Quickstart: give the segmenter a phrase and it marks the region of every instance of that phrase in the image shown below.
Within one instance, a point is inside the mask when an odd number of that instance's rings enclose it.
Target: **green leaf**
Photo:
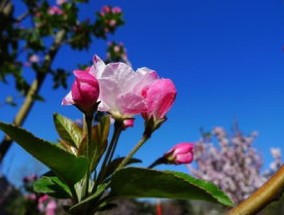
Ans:
[[[90,209],[91,211],[95,211],[99,206],[100,208],[100,204],[96,204],[97,202],[104,193],[106,189],[109,184],[107,183],[103,183],[105,184],[100,184],[97,188],[97,190],[87,198],[77,204],[73,206],[69,209],[68,213],[76,215],[78,214],[92,214],[95,212],[91,213],[90,213]]]
[[[77,150],[79,147],[79,145],[82,139],[82,128],[77,124],[70,119],[59,114],[54,114],[54,123],[57,131],[59,135],[64,141],[66,143],[67,141],[67,144],[76,148]]]
[[[108,137],[110,126],[110,120],[109,116],[104,116],[100,118],[100,122],[92,128],[92,139],[91,143],[89,147],[90,170],[91,172],[95,169],[97,165],[107,146]],[[85,137],[80,144],[79,150],[78,151],[78,155],[86,155],[87,147],[87,138]]]
[[[83,178],[87,171],[87,159],[84,157],[77,157],[67,152],[60,148],[56,145],[44,140],[38,138],[29,132],[21,128],[13,126],[13,125],[0,122],[0,129],[2,130],[14,140],[23,148],[37,159],[50,168],[61,180],[69,185],[72,185],[79,181],[82,177]]]
[[[103,180],[102,177],[104,177],[104,179],[107,179],[116,169],[123,160],[126,157],[120,157],[118,158],[117,158],[111,161],[111,163],[107,166],[106,166],[105,170],[101,170],[102,172],[101,171],[97,180],[99,181],[99,182]],[[126,165],[129,165],[135,163],[141,163],[142,161],[138,159],[134,158],[131,158]]]
[[[187,174],[178,172],[168,171],[163,172],[161,171],[139,168],[135,168],[131,167],[130,168],[126,168],[119,171],[113,176],[110,186],[111,188],[111,196],[116,197],[148,197],[168,198],[177,199],[191,199],[204,200],[222,204],[226,206],[232,206],[233,204],[229,197],[216,186],[212,183],[197,179]]]
[[[39,179],[33,183],[33,187],[35,192],[41,193],[45,193],[49,195],[50,196],[58,198],[67,198],[72,197],[72,194],[70,190],[67,185],[63,183],[60,179],[51,172],[49,172],[43,176]]]

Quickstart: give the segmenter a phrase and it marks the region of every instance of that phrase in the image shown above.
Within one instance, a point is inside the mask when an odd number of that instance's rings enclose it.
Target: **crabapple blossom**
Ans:
[[[106,13],[110,13],[111,11],[111,10],[110,6],[105,5],[105,6],[102,7],[102,12]]]
[[[115,15],[115,13],[121,13],[122,11],[122,9],[121,8],[116,6],[117,7],[113,7],[112,10],[112,11]]]
[[[64,105],[74,105],[79,108],[82,112],[86,113],[90,113],[94,111],[97,105],[97,100],[99,96],[99,84],[97,80],[92,74],[88,72],[89,70],[88,68],[86,71],[76,70],[73,72],[76,78],[72,86],[71,90],[63,100],[62,103]]]
[[[40,60],[38,55],[34,54],[29,57],[29,62],[32,63],[38,63],[39,61]]]
[[[67,2],[67,0],[56,0],[56,4],[59,5],[61,5]]]
[[[62,15],[63,13],[62,9],[61,9],[57,6],[51,6],[48,10],[48,14],[51,15]]]
[[[100,90],[100,94],[98,100],[100,103],[97,110],[108,112],[115,118],[130,118],[134,115],[147,111],[147,105],[144,98],[141,93],[143,89],[155,80],[157,76],[155,72],[149,69],[145,68],[141,68],[134,72],[132,68],[128,65],[124,63],[113,63],[105,64],[98,56],[94,56],[94,63],[90,70],[91,73],[95,76],[99,83]]]

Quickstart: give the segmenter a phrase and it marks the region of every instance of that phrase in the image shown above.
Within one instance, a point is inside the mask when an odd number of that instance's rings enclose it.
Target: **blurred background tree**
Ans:
[[[232,127],[232,132],[228,132],[222,127],[216,127],[208,132],[201,131],[201,136],[200,140],[196,142],[194,155],[195,164],[188,166],[191,173],[198,178],[204,179],[212,182],[227,193],[232,199],[237,204],[245,199],[269,179],[269,177],[279,169],[283,163],[281,156],[281,152],[279,148],[271,148],[270,152],[273,158],[273,159],[267,170],[264,170],[263,165],[262,154],[252,145],[258,135],[256,131],[248,135],[245,134],[240,130],[237,122],[235,122]],[[208,203],[201,203],[202,207],[200,214],[210,214],[210,209],[213,213],[224,214],[224,208],[212,205],[209,208],[205,206]],[[277,206],[266,208],[263,213],[265,214],[269,211],[283,210],[280,201],[274,204]],[[272,214],[282,214],[280,213],[269,213]]]
[[[106,62],[121,61],[128,62],[125,48],[122,43],[113,42],[109,42],[108,38],[110,34],[114,34],[118,27],[124,24],[122,8],[107,5],[102,7],[101,11],[94,13],[95,19],[80,19],[80,5],[89,3],[87,0],[57,0],[56,4],[50,4],[50,2],[45,0],[23,0],[21,3],[26,10],[21,14],[15,14],[15,7],[19,6],[19,2],[10,0],[1,0],[0,5],[0,81],[9,84],[14,84],[18,92],[18,96],[7,95],[6,99],[0,105],[9,105],[14,106],[19,105],[19,109],[14,118],[13,123],[18,126],[22,125],[32,109],[33,104],[38,101],[43,101],[44,99],[40,94],[40,90],[48,76],[51,76],[53,80],[53,89],[57,89],[61,87],[67,88],[67,82],[70,72],[62,68],[54,68],[53,63],[59,52],[64,46],[68,46],[74,51],[83,51],[88,49],[93,41],[99,39],[108,41],[106,46],[107,56]],[[6,135],[0,144],[0,164],[1,164],[13,141]],[[17,97],[23,98],[23,103],[18,105]],[[65,55],[69,53],[60,52],[60,55]],[[34,77],[32,81],[30,77]]]

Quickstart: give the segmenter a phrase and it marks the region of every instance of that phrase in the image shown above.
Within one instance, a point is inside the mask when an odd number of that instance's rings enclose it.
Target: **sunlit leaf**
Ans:
[[[86,174],[87,170],[87,159],[84,157],[77,157],[67,152],[60,148],[56,145],[44,140],[38,138],[29,132],[21,128],[6,123],[0,122],[0,129],[2,130],[14,140],[29,153],[48,167],[64,182],[70,185],[74,184],[82,178]]]
[[[64,142],[68,144],[68,143],[72,146],[78,149],[79,147],[79,145],[82,139],[82,129],[80,126],[70,119],[59,114],[54,114],[54,123],[57,131],[60,136],[64,141]]]
[[[161,171],[139,168],[130,167],[121,170],[116,173],[112,178],[110,186],[111,188],[111,196],[116,197],[129,197],[133,198],[156,197],[161,198],[184,199],[191,199],[204,200],[221,204],[227,206],[232,206],[233,204],[229,197],[216,186],[212,183],[198,179],[194,178],[187,174],[178,172],[168,171],[163,172]]]
[[[93,171],[94,169],[97,165],[107,146],[107,143],[110,125],[110,121],[109,116],[104,116],[100,118],[100,122],[92,128],[92,139],[91,143],[88,147],[89,147],[90,171]],[[80,147],[78,153],[80,155],[86,155],[87,148],[87,140],[86,136],[85,136],[80,144]]]

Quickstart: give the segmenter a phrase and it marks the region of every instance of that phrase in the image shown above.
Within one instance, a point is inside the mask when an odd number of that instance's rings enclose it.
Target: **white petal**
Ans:
[[[74,104],[74,102],[72,96],[72,92],[71,91],[63,98],[62,103],[62,105],[70,105]]]

